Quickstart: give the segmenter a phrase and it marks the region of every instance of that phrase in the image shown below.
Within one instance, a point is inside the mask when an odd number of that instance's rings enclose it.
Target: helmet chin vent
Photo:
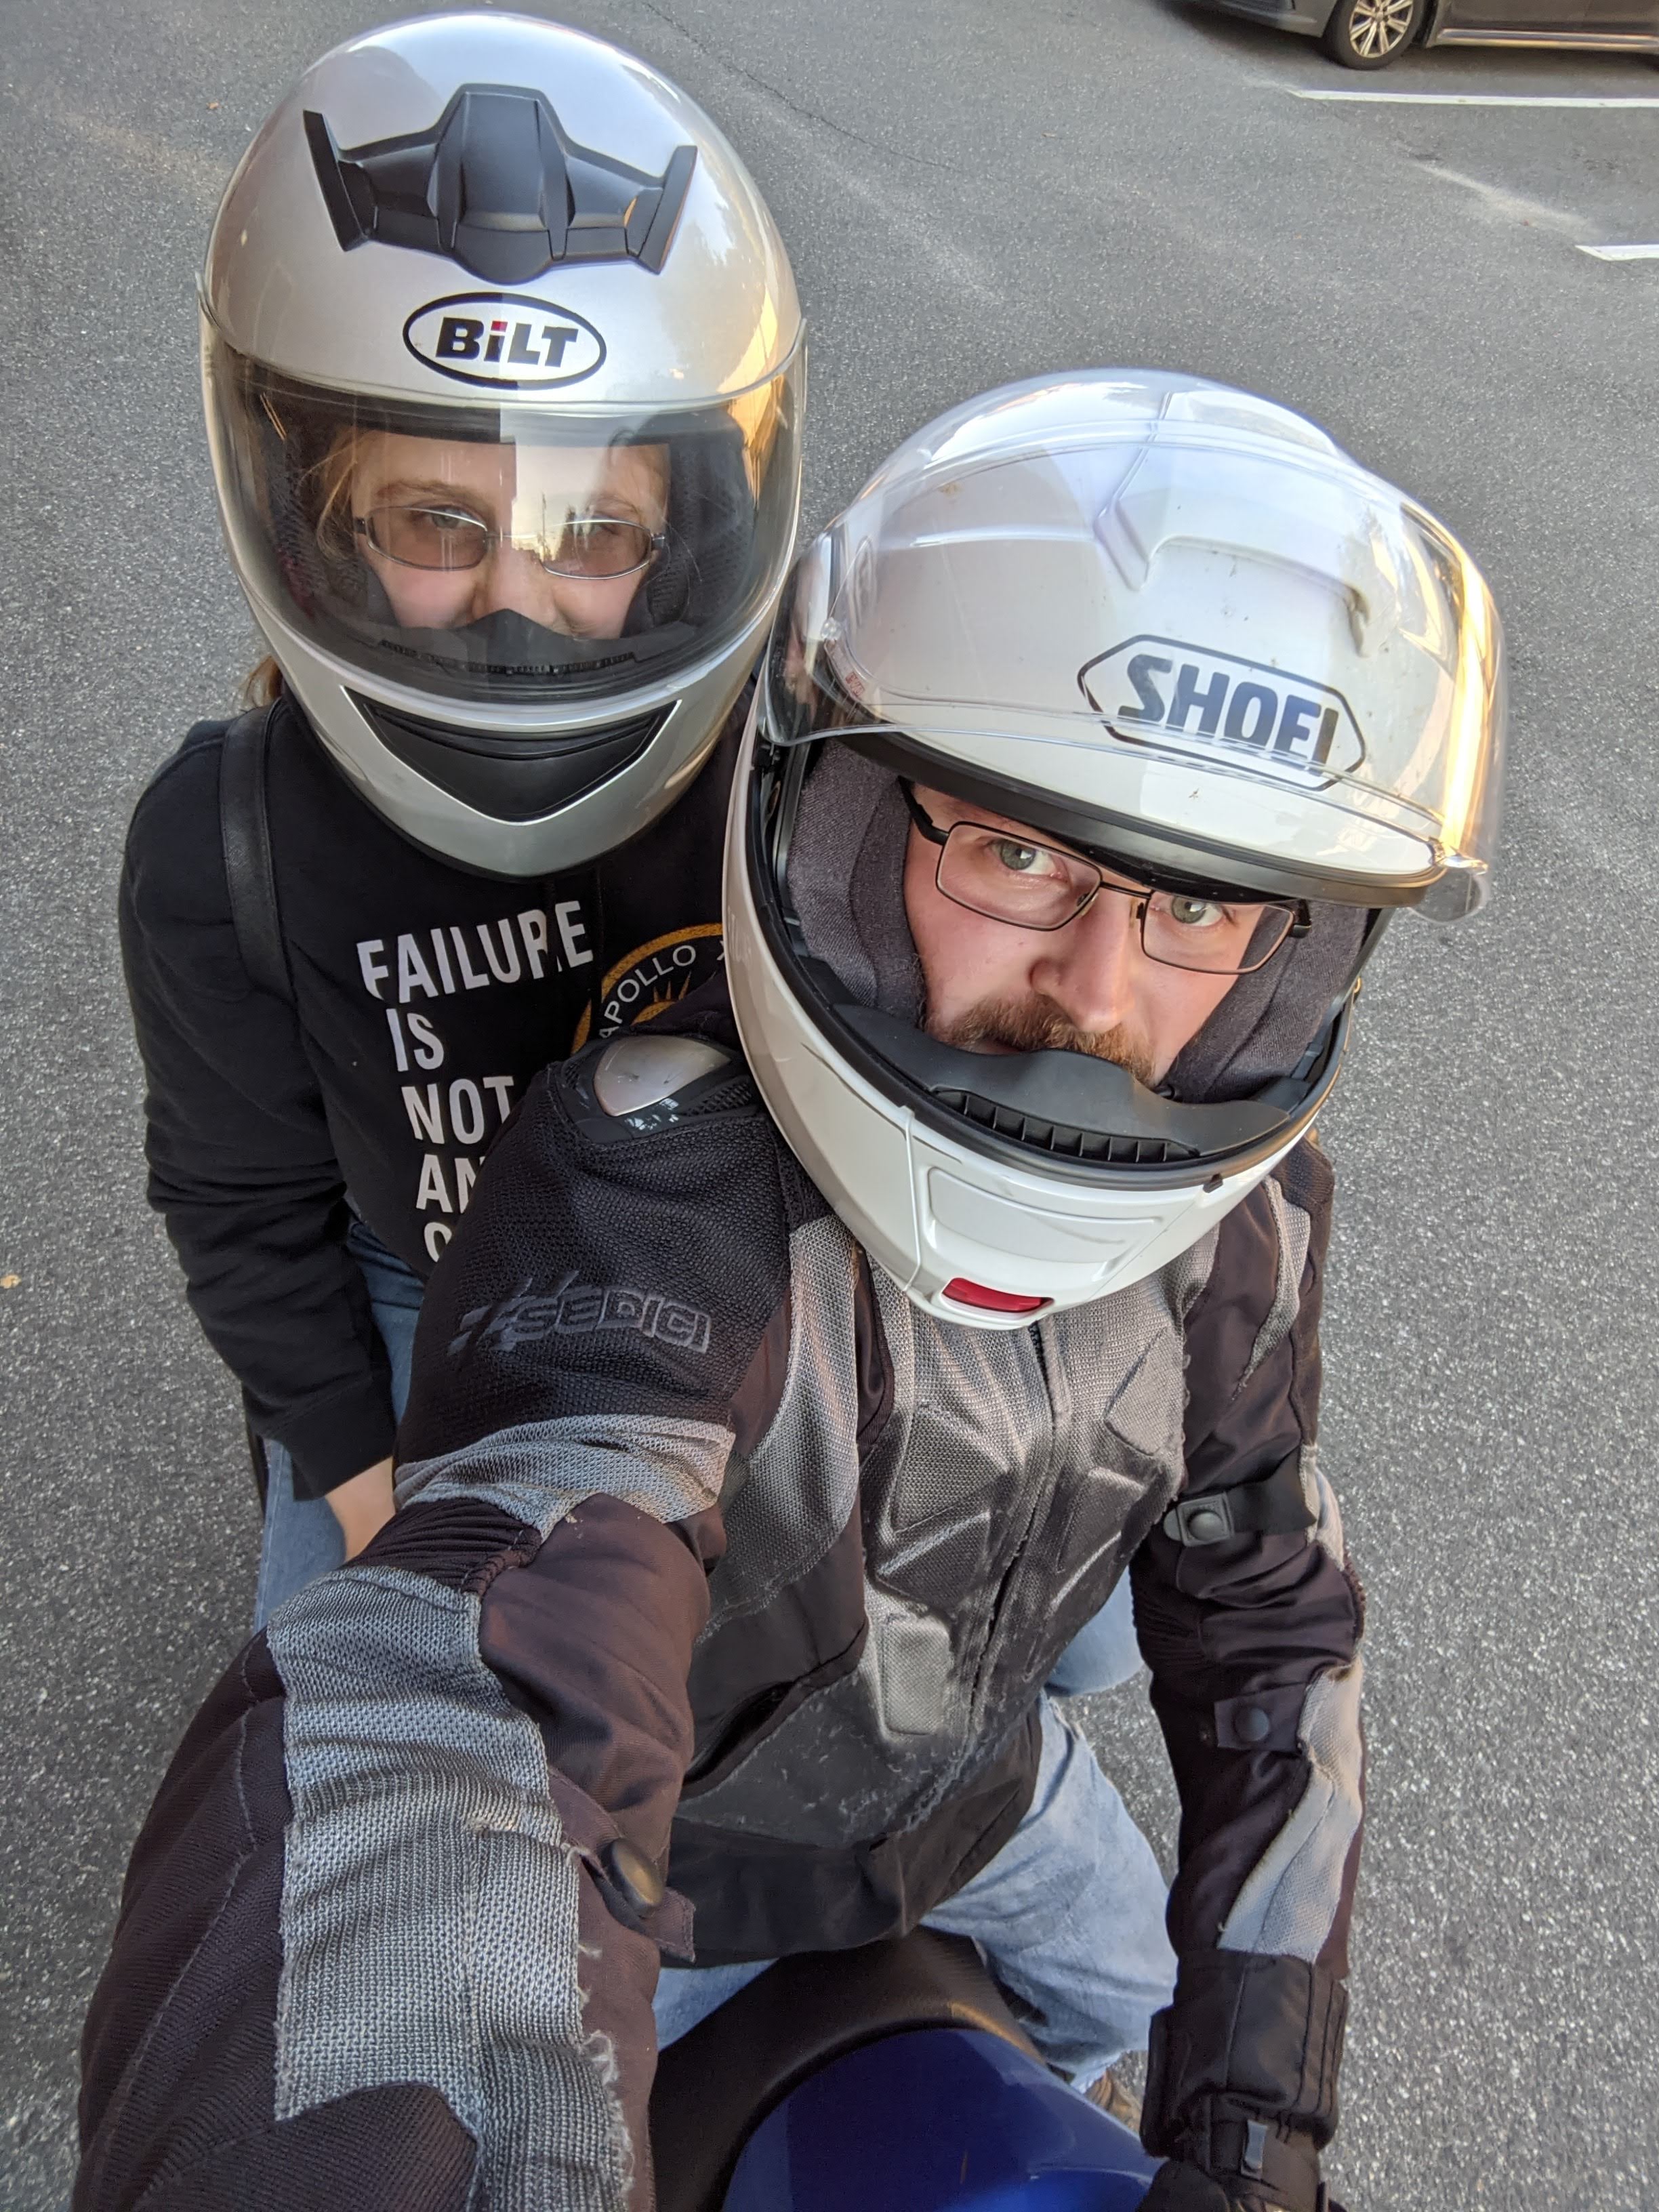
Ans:
[[[448,794],[495,820],[516,823],[538,819],[574,804],[641,757],[665,724],[671,708],[579,732],[515,734],[477,732],[428,721],[351,694],[353,703],[391,754]]]
[[[1168,1138],[1108,1134],[1038,1119],[969,1091],[939,1088],[932,1094],[941,1103],[996,1134],[1057,1157],[1103,1164],[1174,1164],[1198,1158],[1196,1149]]]

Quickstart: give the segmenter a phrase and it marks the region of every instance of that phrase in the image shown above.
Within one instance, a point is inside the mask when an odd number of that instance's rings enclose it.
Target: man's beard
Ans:
[[[924,1025],[940,1042],[968,1050],[988,1044],[1022,1053],[1049,1049],[1069,1050],[1103,1059],[1122,1066],[1148,1088],[1154,1086],[1158,1068],[1147,1040],[1121,1023],[1103,1031],[1083,1030],[1072,1023],[1055,1002],[1038,994],[1018,1000],[982,1000],[950,1024],[936,1027],[930,1015]]]

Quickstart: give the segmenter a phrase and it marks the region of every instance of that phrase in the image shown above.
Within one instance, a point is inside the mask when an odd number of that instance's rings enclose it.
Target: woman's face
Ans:
[[[642,567],[617,576],[550,573],[539,554],[566,562],[567,525],[592,518],[635,526],[651,537],[661,532],[666,517],[667,453],[661,445],[608,447],[506,446],[374,432],[362,436],[353,459],[349,496],[360,550],[383,586],[398,623],[407,628],[453,629],[508,609],[560,634],[599,639],[617,637],[646,572]],[[423,510],[418,526],[423,538],[483,550],[475,567],[412,566],[382,550],[410,525],[381,520],[387,509]]]

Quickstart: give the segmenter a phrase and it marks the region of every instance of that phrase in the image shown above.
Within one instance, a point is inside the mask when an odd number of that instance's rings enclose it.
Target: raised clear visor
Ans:
[[[1068,792],[1066,835],[1109,848],[1133,824],[1143,859],[1165,839],[1169,864],[1302,895],[1462,913],[1480,903],[1495,836],[1504,701],[1500,627],[1485,580],[1443,526],[1305,428],[1318,465],[1302,466],[1191,404],[1147,434],[1144,410],[1120,441],[1103,435],[1098,404],[1082,433],[1069,436],[1061,406],[1040,455],[952,451],[949,440],[884,473],[799,562],[767,667],[766,728],[784,745],[831,733],[951,764],[960,783]]]
[[[253,588],[283,623],[362,675],[421,690],[509,707],[641,691],[716,654],[754,620],[776,584],[793,528],[799,365],[727,401],[679,411],[547,410],[490,399],[452,404],[376,399],[296,383],[238,355],[209,326],[204,332],[204,382],[231,530]]]

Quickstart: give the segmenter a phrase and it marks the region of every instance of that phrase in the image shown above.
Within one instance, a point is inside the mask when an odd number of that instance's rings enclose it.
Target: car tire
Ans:
[[[1424,0],[1337,0],[1321,38],[1326,52],[1340,65],[1355,70],[1376,70],[1389,65],[1412,45],[1422,21]]]

